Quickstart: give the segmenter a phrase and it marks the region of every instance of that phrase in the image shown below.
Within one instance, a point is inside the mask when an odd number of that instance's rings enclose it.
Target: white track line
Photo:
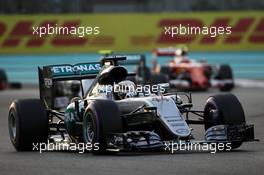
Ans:
[[[243,87],[248,88],[264,88],[264,80],[258,80],[242,79],[235,79],[235,86]]]

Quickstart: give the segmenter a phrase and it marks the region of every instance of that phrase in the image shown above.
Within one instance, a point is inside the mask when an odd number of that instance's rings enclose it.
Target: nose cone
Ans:
[[[204,73],[203,69],[199,68],[195,68],[192,70],[192,74],[191,72],[193,86],[196,88],[207,88],[208,86],[208,79],[204,74]]]

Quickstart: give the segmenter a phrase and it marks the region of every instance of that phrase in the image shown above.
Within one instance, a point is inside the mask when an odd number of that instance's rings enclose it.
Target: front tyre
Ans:
[[[233,75],[232,68],[228,65],[227,65],[223,64],[225,65],[220,65],[216,78],[216,79],[221,80],[226,80],[233,81],[228,83],[227,83],[220,87],[220,91],[226,92],[231,91],[234,87]]]
[[[206,130],[213,126],[220,125],[238,125],[245,124],[245,117],[243,108],[236,96],[232,94],[218,94],[220,95],[216,95],[209,97],[206,103],[204,110],[204,114],[205,126],[205,130]],[[241,146],[242,142],[232,142],[231,145],[232,150]]]
[[[40,99],[26,99],[22,100],[16,100],[10,105],[8,119],[8,124],[10,139],[13,145],[17,151],[32,151],[33,147],[33,143],[46,143],[48,136],[48,116],[43,104]]]
[[[84,141],[87,145],[88,144],[92,143],[93,147],[93,151],[91,151],[95,154],[98,154],[105,153],[108,146],[107,143],[107,139],[109,135],[116,133],[122,133],[123,130],[119,107],[117,105],[114,101],[108,100],[99,99],[91,102],[90,103],[86,109],[83,119],[83,135]]]

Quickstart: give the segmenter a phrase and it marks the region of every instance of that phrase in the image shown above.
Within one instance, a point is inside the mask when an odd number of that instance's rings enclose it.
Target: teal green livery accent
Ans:
[[[72,105],[71,103],[67,108],[65,112],[65,126],[67,130],[70,134],[75,135],[76,127],[76,113],[74,107],[73,103]]]

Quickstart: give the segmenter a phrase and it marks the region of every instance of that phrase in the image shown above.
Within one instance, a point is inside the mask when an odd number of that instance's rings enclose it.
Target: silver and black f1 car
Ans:
[[[32,150],[33,143],[46,143],[47,141],[60,142],[67,140],[70,143],[88,143],[97,144],[96,148],[91,151],[95,153],[103,153],[110,150],[126,150],[130,151],[137,150],[162,150],[167,142],[172,141],[176,143],[183,142],[188,143],[195,142],[190,124],[199,124],[204,125],[205,131],[205,140],[198,143],[230,143],[232,148],[236,148],[246,141],[254,141],[254,126],[246,124],[243,108],[237,98],[231,94],[226,94],[216,95],[209,97],[203,110],[193,110],[192,98],[190,94],[184,94],[188,99],[186,103],[183,96],[179,94],[164,94],[160,91],[154,93],[148,88],[140,92],[131,91],[127,91],[127,87],[135,86],[128,78],[135,75],[128,72],[126,68],[119,65],[119,61],[124,61],[127,57],[106,57],[99,62],[85,63],[70,65],[52,65],[39,68],[39,81],[40,99],[25,99],[13,101],[10,107],[8,119],[11,142],[18,151]],[[72,97],[70,104],[62,112],[54,109],[53,87],[57,81],[69,81],[76,80],[80,81],[80,86],[81,95],[77,97]],[[118,88],[125,87],[123,91],[112,89],[116,84]],[[197,116],[197,120],[188,119],[190,114]],[[160,89],[165,88],[165,84],[160,84],[155,88]],[[85,81],[89,81],[89,86],[84,87]]]

